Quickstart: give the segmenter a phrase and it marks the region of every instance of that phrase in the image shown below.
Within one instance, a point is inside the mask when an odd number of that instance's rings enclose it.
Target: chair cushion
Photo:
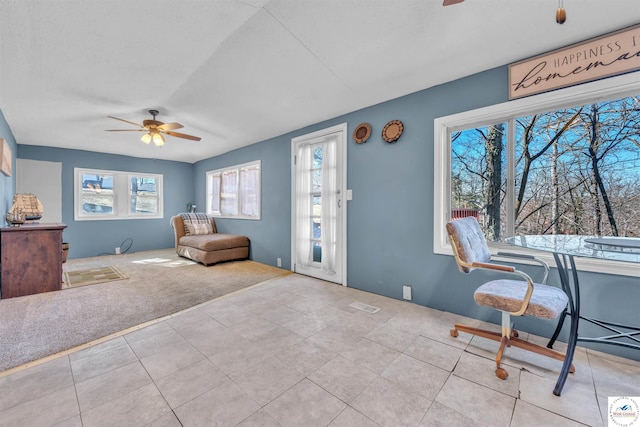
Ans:
[[[451,242],[455,249],[461,261],[471,264],[475,262],[488,262],[491,257],[491,253],[480,225],[474,217],[467,217],[449,222],[446,226]],[[470,273],[470,269],[459,265],[460,271],[464,273]]]
[[[240,235],[214,233],[209,235],[186,235],[181,238],[178,245],[192,247],[204,251],[214,251],[249,246],[249,241],[248,237]]]
[[[501,279],[488,282],[477,288],[474,294],[474,298],[477,304],[492,307],[502,311],[515,312],[520,309],[527,289],[527,282],[518,280]],[[534,290],[529,304],[524,315],[547,319],[552,319],[558,317],[563,310],[567,307],[568,302],[568,298],[565,292],[556,287],[540,284],[534,284]]]

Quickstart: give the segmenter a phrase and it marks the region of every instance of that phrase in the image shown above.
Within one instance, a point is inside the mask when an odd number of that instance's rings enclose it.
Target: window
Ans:
[[[311,181],[310,197],[312,206],[310,211],[312,231],[310,241],[312,249],[312,258],[313,262],[321,263],[322,259],[322,177],[323,166],[324,148],[322,143],[317,143],[312,146],[310,151],[312,156],[310,173]]]
[[[451,253],[444,229],[448,219],[472,215],[479,220],[491,245],[498,248],[505,237],[520,234],[576,234],[634,236],[640,235],[640,213],[637,208],[640,197],[640,84],[631,74],[437,119],[434,123],[435,148],[434,253]],[[591,271],[607,271],[607,266],[591,265]],[[619,273],[630,266],[615,266]]]
[[[261,175],[261,161],[255,161],[243,164],[206,172],[207,205],[206,212],[210,215],[223,218],[260,219]]]
[[[114,171],[74,168],[74,187],[75,191],[74,204],[74,217],[76,221],[88,220],[163,218],[162,183],[162,175]]]

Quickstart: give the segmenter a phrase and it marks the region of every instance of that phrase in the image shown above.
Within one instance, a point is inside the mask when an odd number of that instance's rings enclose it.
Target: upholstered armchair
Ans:
[[[478,287],[474,293],[474,299],[477,304],[495,309],[502,313],[502,329],[501,333],[486,330],[456,323],[450,333],[453,337],[457,337],[459,332],[465,332],[499,342],[500,346],[496,356],[496,375],[501,379],[507,379],[508,373],[501,365],[502,355],[507,347],[512,346],[537,353],[564,362],[564,354],[520,339],[516,330],[512,328],[511,316],[530,316],[545,319],[556,319],[568,305],[568,297],[562,289],[533,281],[527,274],[511,266],[492,262],[490,250],[478,221],[473,217],[467,217],[449,222],[446,227],[457,264],[462,273],[469,273],[477,269],[491,271],[508,277],[489,281]],[[545,267],[545,281],[548,269],[544,261],[528,256],[519,256],[540,263]],[[570,372],[575,371],[572,365]]]
[[[218,233],[214,219],[203,213],[182,213],[171,218],[171,224],[174,230],[176,253],[181,256],[201,263],[207,266],[226,261],[244,259],[249,258],[249,240],[247,236]]]

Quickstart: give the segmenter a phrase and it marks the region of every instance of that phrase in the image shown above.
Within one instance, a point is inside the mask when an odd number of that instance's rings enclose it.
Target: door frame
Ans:
[[[296,178],[296,166],[295,162],[296,148],[297,143],[303,141],[318,138],[341,131],[342,136],[339,140],[339,145],[338,150],[342,159],[338,166],[340,171],[338,171],[340,183],[339,189],[340,193],[341,223],[340,254],[342,270],[339,279],[341,285],[347,287],[347,196],[347,133],[348,127],[346,122],[330,127],[295,137],[291,139],[291,271],[295,273],[296,253]]]

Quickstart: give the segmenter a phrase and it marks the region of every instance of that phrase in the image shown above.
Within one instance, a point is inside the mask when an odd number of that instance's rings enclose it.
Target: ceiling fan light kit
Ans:
[[[128,123],[138,127],[138,129],[118,129],[106,130],[109,131],[142,131],[147,132],[140,138],[143,143],[148,144],[152,141],[156,146],[161,147],[166,143],[163,134],[185,139],[200,141],[200,137],[185,134],[172,131],[183,127],[184,126],[176,122],[168,123],[164,123],[155,119],[159,112],[160,111],[152,109],[147,111],[152,115],[153,119],[143,120],[143,125],[123,119],[111,116],[107,116],[110,118]]]
[[[151,132],[147,133],[141,137],[141,141],[146,144],[149,144],[152,140],[156,146],[160,146],[164,145],[165,141],[161,134],[157,132]]]
[[[153,141],[156,146],[160,146],[164,145],[165,142],[164,139],[161,134],[160,134],[156,132],[156,133],[153,134]]]

